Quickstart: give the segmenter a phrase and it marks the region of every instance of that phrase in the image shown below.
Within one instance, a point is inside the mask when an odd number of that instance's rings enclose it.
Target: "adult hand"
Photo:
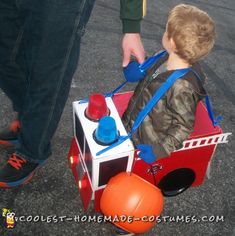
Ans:
[[[140,152],[138,154],[139,157],[144,161],[149,164],[153,163],[156,159],[156,157],[153,152],[152,146],[144,144],[140,144],[138,145],[137,146],[137,150],[138,148]]]
[[[142,43],[141,38],[139,33],[125,33],[123,37],[122,43],[123,55],[123,64],[122,62],[123,67],[125,67],[129,64],[131,55],[135,57],[139,63],[140,64],[142,64],[144,61],[145,57],[145,53],[144,48]]]

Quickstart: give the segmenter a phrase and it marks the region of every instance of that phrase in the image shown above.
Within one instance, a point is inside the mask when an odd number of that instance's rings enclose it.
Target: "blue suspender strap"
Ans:
[[[174,83],[176,80],[183,76],[189,71],[190,71],[190,68],[186,68],[188,69],[182,69],[174,71],[162,85],[155,93],[148,103],[146,105],[139,113],[137,116],[136,120],[135,120],[132,128],[130,133],[126,136],[121,136],[117,142],[102,150],[97,153],[96,155],[99,155],[119,145],[129,138],[131,138],[131,137],[138,128],[142,122],[148,114],[161,98],[169,89]]]
[[[140,65],[139,64],[139,69],[143,72],[144,72],[148,69],[161,58],[167,54],[167,52],[165,51],[163,51],[154,56],[150,57],[144,62]]]
[[[214,127],[217,126],[218,126],[218,125],[223,118],[221,115],[220,115],[216,117],[214,115],[211,103],[208,94],[205,98],[205,101],[207,108],[208,113],[210,118],[212,122]]]
[[[116,93],[122,89],[127,83],[129,81],[126,81],[124,82],[116,88],[111,92],[109,92],[103,95],[106,97],[113,97],[115,93]]]
[[[174,83],[175,81],[185,75],[190,69],[188,68],[185,69],[177,70],[174,71],[162,85],[155,93],[153,96],[146,105],[139,113],[135,121],[134,122],[131,132],[133,134],[137,129],[140,125],[144,119],[157,103],[161,98],[169,89]]]
[[[205,99],[205,103],[207,108],[208,114],[211,120],[214,127],[217,126],[218,126],[218,125],[223,118],[221,115],[220,115],[216,117],[214,115],[212,106],[208,95],[206,95]],[[198,80],[201,81],[201,79],[197,72],[191,69],[191,70],[195,75]]]

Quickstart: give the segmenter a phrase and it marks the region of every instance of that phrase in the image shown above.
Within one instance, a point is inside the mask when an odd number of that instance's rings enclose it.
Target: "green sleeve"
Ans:
[[[120,17],[122,21],[123,33],[139,33],[140,31],[140,23],[143,17],[145,9],[144,4],[145,4],[145,0],[120,0]]]

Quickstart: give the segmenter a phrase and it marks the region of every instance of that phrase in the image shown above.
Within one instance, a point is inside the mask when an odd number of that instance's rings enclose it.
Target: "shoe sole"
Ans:
[[[130,232],[126,232],[122,229],[121,228],[118,230],[116,230],[116,234],[114,235],[119,236],[134,236],[135,234]]]
[[[0,182],[0,187],[3,188],[12,188],[20,186],[30,181],[37,171],[43,166],[45,162],[41,164],[32,171],[29,175],[17,181],[7,183],[5,182]]]
[[[116,236],[134,236],[135,234],[134,233],[120,234],[117,233]]]
[[[18,143],[18,139],[14,139],[16,140],[0,140],[0,145],[6,146],[10,147],[8,146],[14,146]]]

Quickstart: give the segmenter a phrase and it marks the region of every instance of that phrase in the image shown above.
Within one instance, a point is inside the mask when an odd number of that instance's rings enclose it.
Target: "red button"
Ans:
[[[89,101],[88,106],[85,112],[85,114],[88,118],[92,120],[97,121],[104,116],[107,116],[109,112],[105,99],[104,95],[103,94],[95,93],[97,94],[93,94],[89,97]]]

